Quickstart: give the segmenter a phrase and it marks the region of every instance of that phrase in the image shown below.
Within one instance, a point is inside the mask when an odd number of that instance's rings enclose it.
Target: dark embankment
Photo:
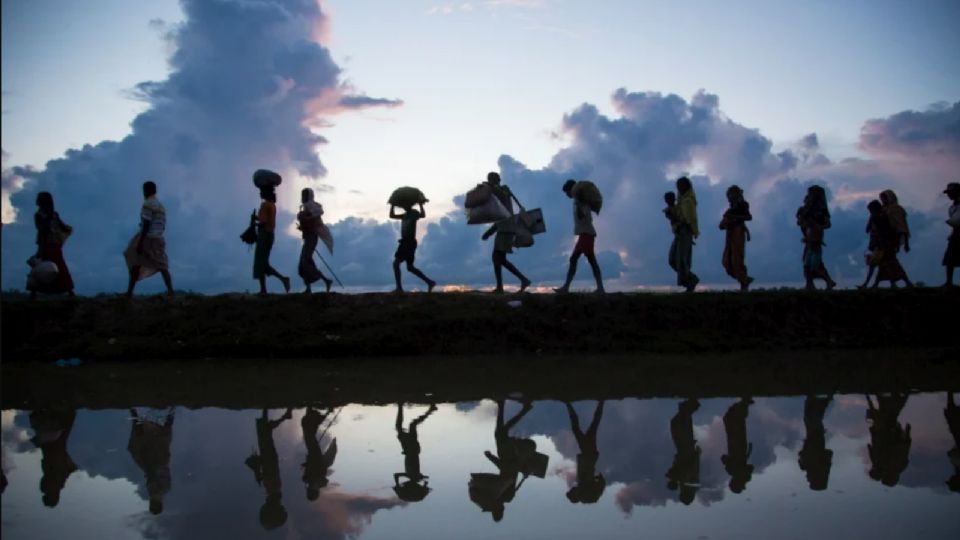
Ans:
[[[668,397],[775,396],[839,393],[846,394],[960,390],[960,363],[955,349],[810,351],[677,355],[606,355],[486,357],[471,356],[371,358],[359,363],[350,359],[304,360],[237,360],[229,364],[215,360],[109,362],[85,362],[78,366],[59,367],[54,363],[12,363],[3,366],[2,408],[34,409],[48,407],[87,408],[125,408],[133,406],[167,406],[243,408],[279,408],[323,404],[416,402],[458,402],[503,397],[568,400]]]
[[[654,353],[689,353],[772,350],[952,347],[957,342],[955,309],[960,301],[960,291],[936,289],[818,292],[784,290],[743,293],[566,295],[540,294],[497,296],[482,293],[323,295],[250,296],[246,295],[151,297],[128,301],[118,297],[31,300],[5,297],[2,304],[3,361],[7,362],[72,358],[128,361],[140,358],[185,359],[396,357],[427,355],[484,355]]]

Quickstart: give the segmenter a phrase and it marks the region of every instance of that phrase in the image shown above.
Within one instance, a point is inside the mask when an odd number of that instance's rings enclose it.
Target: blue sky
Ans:
[[[311,142],[294,128],[285,135],[250,134],[248,147],[259,153],[254,137],[264,140],[264,166],[298,169],[281,195],[281,207],[294,207],[297,186],[320,183],[329,224],[355,218],[369,235],[386,216],[385,200],[394,186],[419,185],[433,201],[427,211],[431,222],[457,209],[453,200],[509,156],[530,171],[565,173],[552,162],[579,141],[564,119],[583,104],[591,104],[603,118],[617,119],[614,92],[675,94],[689,103],[701,89],[718,99],[716,127],[728,121],[746,133],[754,130],[770,143],[769,155],[794,147],[802,137],[816,132],[819,152],[837,167],[788,175],[797,182],[823,180],[837,193],[864,193],[883,182],[908,191],[901,196],[910,207],[935,214],[944,208],[933,187],[946,181],[957,159],[956,130],[950,132],[951,104],[960,99],[960,38],[953,22],[960,19],[958,2],[593,2],[518,0],[482,1],[326,1],[316,13],[299,0],[276,1],[308,22],[300,34],[286,30],[269,34],[279,48],[318,39],[329,60],[329,87],[309,84],[318,96],[302,96],[278,117],[278,124],[298,121],[285,116],[298,106],[305,111],[299,121],[328,142],[314,148],[316,159],[303,154]],[[188,40],[177,33],[192,23],[185,7],[198,2],[100,0],[93,2],[10,0],[2,6],[3,149],[5,170],[28,165],[41,172],[67,150],[125,138],[136,115],[159,108],[164,96],[132,96],[142,81],[164,81],[177,70],[167,60],[203,46],[205,38]],[[869,119],[888,119],[903,111],[926,112],[935,103],[945,103],[946,128],[936,133],[948,140],[935,164],[914,150],[893,160],[861,145],[860,131]],[[771,175],[747,179],[722,178],[718,154],[733,153],[728,139],[720,137],[659,173],[700,172],[707,184],[775,182]],[[231,145],[216,140],[218,158],[195,170],[205,186],[186,189],[173,180],[164,200],[189,207],[223,186],[220,179],[239,175],[234,166],[222,167]],[[173,133],[207,128],[203,139],[188,139],[202,149],[212,134],[235,133],[228,116],[200,115],[175,106],[180,111],[161,123]],[[336,95],[366,95],[391,101],[396,106],[360,108],[337,106]],[[23,184],[24,175],[6,174],[4,182],[4,222],[11,222],[15,206],[7,198]],[[555,230],[567,230],[565,202],[537,200],[530,205],[556,206]],[[224,202],[250,208],[258,203],[253,191]],[[251,74],[239,71],[221,76],[241,90]],[[198,35],[232,31],[218,24],[196,25]],[[339,266],[350,269],[377,264],[366,255]],[[914,193],[910,174],[933,178]],[[327,175],[313,180],[308,171],[318,159]],[[621,260],[629,268],[659,265],[659,261]],[[161,183],[172,171],[144,169]],[[626,166],[609,174],[635,177],[637,169]],[[57,180],[50,171],[34,180],[37,186]],[[218,82],[198,75],[192,83],[197,88]],[[226,47],[208,54],[228,56],[243,49]],[[147,147],[156,146],[154,138],[133,137]],[[562,253],[540,253],[536,259],[563,258]],[[451,272],[451,282],[470,278],[461,272]],[[628,250],[625,244],[608,246],[613,253]],[[597,179],[612,186],[624,178]],[[371,275],[359,281],[375,283],[383,278]],[[865,160],[854,168],[845,158]],[[647,282],[636,274],[627,282]],[[633,223],[607,223],[623,229]]]

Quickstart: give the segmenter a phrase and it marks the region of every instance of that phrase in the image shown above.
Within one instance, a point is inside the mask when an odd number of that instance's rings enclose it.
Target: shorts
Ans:
[[[578,237],[574,250],[573,255],[582,254],[591,257],[595,256],[594,249],[596,236],[594,235],[581,234]]]
[[[415,252],[418,245],[417,240],[413,239],[399,239],[399,244],[394,256],[394,259],[403,262],[407,262],[411,264],[415,263]]]

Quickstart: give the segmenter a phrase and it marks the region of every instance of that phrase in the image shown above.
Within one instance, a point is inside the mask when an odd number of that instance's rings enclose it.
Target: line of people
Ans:
[[[875,273],[873,288],[883,281],[913,285],[899,261],[898,251],[910,252],[910,233],[906,213],[892,190],[886,190],[868,204],[869,216],[866,231],[870,238],[865,259],[869,273],[860,288],[865,288]],[[74,284],[63,254],[63,246],[74,230],[56,213],[50,192],[40,192],[36,201],[37,252],[28,262],[33,268],[27,283],[32,297],[39,292],[73,294]],[[166,211],[157,198],[157,185],[150,181],[144,183],[139,229],[123,253],[129,272],[127,296],[132,296],[137,282],[159,272],[170,296],[174,293],[165,243]],[[701,279],[692,271],[694,242],[699,236],[696,195],[690,179],[683,176],[676,181],[676,193],[666,192],[664,213],[674,234],[667,261],[677,275],[677,285],[692,293]],[[815,289],[814,280],[823,280],[829,290],[836,286],[823,261],[824,235],[831,224],[825,189],[816,185],[809,187],[804,202],[795,215],[804,244],[802,263],[806,289]],[[746,243],[751,239],[747,223],[752,220],[749,206],[740,187],[732,184],[725,193],[729,204],[718,226],[725,232],[725,243],[721,262],[727,274],[746,292],[753,281],[745,265]],[[290,292],[291,280],[270,265],[270,254],[274,243],[277,220],[275,185],[260,186],[261,203],[242,238],[255,246],[253,276],[259,283],[259,294],[267,294],[266,278],[277,277],[286,292]],[[333,240],[322,219],[323,209],[310,188],[302,190],[297,220],[303,239],[297,270],[309,294],[312,284],[322,280],[328,293],[334,281],[320,270],[313,257],[321,240],[332,253]],[[593,273],[597,293],[604,293],[602,273],[595,254],[596,234],[591,206],[574,196],[575,180],[565,181],[561,191],[573,201],[573,231],[576,239],[563,285],[553,290],[559,293],[568,293],[581,256],[585,256]],[[403,292],[400,269],[404,263],[408,271],[424,281],[430,293],[438,284],[414,265],[417,246],[416,223],[427,216],[422,201],[416,209],[413,204],[402,206],[402,214],[391,204],[389,217],[400,221],[400,239],[392,264],[397,292]],[[504,268],[520,280],[519,292],[524,292],[533,282],[506,258],[516,244],[517,231],[505,220],[493,224],[482,235],[483,241],[495,235],[491,257],[496,281],[495,294],[504,292],[502,272]],[[942,262],[946,270],[946,286],[953,286],[954,271],[960,262],[960,183],[950,183],[944,191],[951,201],[946,222],[952,228]],[[513,201],[520,202],[496,172],[490,172],[486,182],[502,205],[513,215]],[[38,268],[48,270],[52,279],[39,279]]]
[[[497,473],[470,473],[469,498],[498,522],[503,518],[505,508],[530,476],[545,478],[549,457],[537,451],[534,440],[515,436],[510,433],[533,408],[532,401],[520,400],[521,408],[507,421],[505,399],[498,400],[494,436],[497,452],[485,451],[484,455],[497,468]],[[906,392],[865,396],[870,440],[867,448],[870,461],[869,477],[889,487],[896,486],[908,466],[911,443],[911,426],[898,420],[909,396]],[[127,451],[143,472],[150,513],[161,514],[172,483],[170,464],[175,409],[130,413],[131,429]],[[42,476],[40,483],[43,505],[56,507],[70,474],[80,469],[68,453],[68,442],[77,415],[74,409],[46,409],[30,412],[29,421],[36,435],[30,440],[41,452]],[[282,486],[279,457],[272,433],[294,414],[289,408],[278,419],[270,419],[266,408],[255,421],[257,448],[244,462],[264,490],[265,500],[259,512],[260,524],[268,530],[284,525],[288,516],[282,501]],[[701,405],[695,397],[681,400],[668,428],[676,451],[666,475],[668,487],[682,504],[692,504],[700,487],[701,450],[695,437],[693,415]],[[577,411],[570,402],[564,402],[578,450],[575,473],[568,481],[567,499],[573,503],[595,503],[601,498],[608,481],[598,469],[599,453],[597,439],[606,401],[598,399],[589,425],[583,431]],[[307,455],[301,466],[307,501],[315,501],[327,485],[337,453],[337,438],[327,436],[341,409],[308,407],[300,421]],[[823,491],[828,487],[833,451],[826,447],[824,418],[834,395],[808,395],[803,404],[803,419],[806,435],[798,452],[798,466],[805,474],[810,490]],[[393,492],[405,502],[420,502],[432,491],[421,469],[418,429],[438,408],[434,403],[405,427],[403,403],[397,403],[395,429],[404,459],[404,471],[393,474]],[[753,446],[747,435],[747,419],[753,400],[746,395],[730,406],[722,417],[728,449],[721,457],[733,494],[745,491],[755,469],[750,462]],[[946,482],[950,491],[960,492],[960,411],[953,393],[948,391],[944,416],[955,446],[947,452],[954,473]]]

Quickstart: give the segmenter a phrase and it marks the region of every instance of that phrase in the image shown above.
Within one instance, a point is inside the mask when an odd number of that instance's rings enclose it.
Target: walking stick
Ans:
[[[314,252],[317,256],[323,263],[339,285],[345,289],[344,285],[342,283],[329,265],[322,256],[319,251],[315,248]]]

